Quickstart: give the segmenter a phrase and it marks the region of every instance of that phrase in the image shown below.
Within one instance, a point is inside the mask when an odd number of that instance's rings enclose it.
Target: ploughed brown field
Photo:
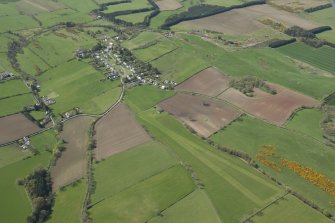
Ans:
[[[178,85],[176,88],[178,91],[182,91],[193,92],[210,96],[214,97],[218,95],[228,88],[229,88],[229,86],[230,78],[226,76],[222,73],[214,68],[211,67],[204,70],[196,74],[190,78]]]
[[[194,130],[201,136],[208,137],[222,128],[241,115],[241,112],[231,106],[223,101],[217,100],[202,96],[196,96],[189,94],[178,93],[178,94],[160,103],[160,107],[169,113],[175,116]]]
[[[102,118],[96,123],[96,133],[95,138],[97,142],[95,152],[95,159],[100,160],[108,157],[116,153],[121,152],[139,145],[151,140],[150,136],[146,132],[138,123],[133,115],[128,109],[125,105],[120,103],[120,104]]]
[[[181,25],[189,27],[195,29],[205,29],[224,33],[233,35],[248,34],[258,30],[262,28],[268,27],[260,22],[259,19],[263,19],[268,18],[274,21],[279,22],[288,27],[299,26],[305,29],[312,29],[320,26],[316,23],[308,20],[292,13],[282,10],[278,9],[266,4],[262,4],[264,5],[259,5],[238,9],[233,10],[208,17],[184,22],[180,23]]]
[[[0,118],[0,144],[2,144],[17,140],[24,137],[39,131],[41,130],[39,127],[25,117],[23,114],[19,113],[20,114],[16,114]]]
[[[320,102],[317,100],[286,88],[272,83],[267,83],[271,88],[276,90],[277,94],[273,95],[269,94],[258,89],[255,89],[255,97],[249,97],[245,95],[236,89],[230,88],[217,97],[231,103],[245,111],[259,118],[267,121],[277,125],[283,125],[294,111],[299,108],[303,107],[316,107],[320,106]]]
[[[156,0],[155,2],[160,9],[162,11],[175,10],[182,7],[183,5],[179,2],[176,0]]]
[[[81,116],[70,120],[65,123],[61,135],[62,139],[66,142],[65,146],[66,150],[62,152],[61,157],[56,161],[56,165],[51,168],[51,175],[53,183],[53,191],[57,190],[61,187],[69,184],[85,176],[87,168],[87,152],[89,140],[88,130],[91,124],[95,120],[90,117]]]

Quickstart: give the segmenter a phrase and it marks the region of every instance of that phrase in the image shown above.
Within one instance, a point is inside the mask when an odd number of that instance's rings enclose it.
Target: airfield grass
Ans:
[[[17,59],[21,69],[27,73],[33,75],[37,75],[50,68],[48,64],[47,64],[38,56],[32,52],[29,48],[25,48],[23,54],[17,54]]]
[[[87,186],[85,179],[80,179],[82,180],[77,181],[70,185],[58,191],[57,192],[55,198],[55,202],[51,216],[47,223],[58,223],[62,222],[75,223],[81,223],[81,213],[86,192]]]
[[[117,18],[127,22],[134,23],[132,24],[140,23],[144,21],[145,17],[152,13],[152,11],[147,11],[149,12],[131,13],[133,14],[124,15],[116,17]]]
[[[270,222],[275,223],[283,223],[296,222],[313,223],[317,222],[320,223],[328,223],[333,222],[324,216],[310,207],[306,205],[295,197],[291,195],[287,195],[282,199],[265,209],[260,216],[256,216],[252,218],[252,222],[257,223],[266,223]]]
[[[147,0],[133,0],[132,2],[119,4],[108,6],[108,9],[102,12],[107,13],[111,13],[121,11],[133,10],[138,9],[146,8],[150,8],[152,7]]]
[[[165,99],[174,95],[176,93],[173,91],[165,91],[153,86],[148,85],[144,85],[144,86],[135,87],[128,90],[126,94],[125,101],[130,108],[134,111],[137,112],[143,111],[153,107],[161,101]]]
[[[3,98],[15,95],[28,93],[30,92],[29,90],[24,84],[22,80],[8,80],[10,81],[0,82],[0,90],[1,94],[0,98]]]
[[[295,44],[290,44],[276,49],[284,54],[294,58],[310,64],[327,71],[332,73],[335,74],[335,65],[334,61],[335,55],[335,49],[327,46],[324,46],[320,48],[314,48],[306,45],[302,43],[293,43]]]
[[[24,95],[15,96],[3,99],[0,100],[0,109],[1,107],[0,113],[0,117],[12,114],[17,113],[23,110],[24,107],[27,106],[34,105],[35,103],[31,94],[22,94]]]
[[[161,56],[174,50],[177,49],[177,46],[171,41],[167,39],[161,39],[155,44],[149,47],[143,49],[139,49],[132,52],[137,56],[137,57],[143,61],[151,61],[156,59]]]
[[[109,158],[94,165],[94,178],[96,182],[96,189],[92,197],[92,203],[96,203],[104,199],[114,196],[118,193],[150,177],[159,173],[172,166],[177,164],[177,160],[164,146],[157,142],[152,141],[110,157]]]
[[[1,220],[7,223],[25,222],[27,216],[31,214],[31,205],[25,190],[23,186],[18,186],[15,181],[20,178],[23,178],[33,171],[37,167],[42,166],[47,167],[49,160],[52,154],[44,150],[43,145],[54,146],[55,138],[54,133],[50,130],[39,135],[32,137],[32,144],[40,153],[27,159],[21,160],[1,168],[0,169],[0,175],[1,179],[0,184],[0,196],[2,200],[7,202],[0,202],[0,212]]]
[[[145,222],[155,216],[162,211],[180,200],[192,192],[196,188],[188,172],[180,165],[178,165],[168,169],[163,172],[141,182],[121,192],[110,198],[106,199],[92,207],[89,211],[93,220],[93,221],[102,223],[113,222],[126,223],[130,222],[135,223]]]
[[[276,154],[282,159],[286,159],[297,162],[305,166],[307,166],[331,179],[335,179],[335,174],[333,170],[335,167],[333,160],[335,159],[335,151],[322,143],[310,137],[292,130],[278,127],[248,116],[245,116],[238,119],[229,126],[212,136],[211,139],[218,144],[234,149],[248,153],[254,159],[258,161],[255,156],[264,145],[272,145],[277,147]],[[304,196],[334,214],[334,210],[330,203],[333,200],[331,196],[316,186],[300,177],[291,171],[287,169],[279,163],[279,158],[274,158],[266,157],[277,163],[282,170],[281,174],[275,171],[271,168],[260,163],[261,167],[278,180]],[[301,127],[301,125],[297,124],[296,126]]]
[[[323,114],[319,109],[305,109],[296,113],[291,120],[287,123],[286,127],[293,130],[301,132],[318,140],[323,141],[322,132],[322,130],[320,126],[320,122],[321,122],[324,115]]]
[[[144,46],[149,43],[157,40],[163,37],[159,33],[153,32],[141,32],[140,34],[133,38],[122,43],[123,46],[131,50],[139,47]]]
[[[153,137],[174,151],[181,160],[191,167],[201,184],[205,185],[204,189],[207,193],[222,222],[237,222],[246,215],[251,214],[255,208],[263,207],[277,197],[281,195],[283,191],[279,187],[239,159],[227,155],[215,149],[198,137],[193,135],[180,123],[171,116],[165,113],[158,114],[155,110],[149,110],[140,114],[139,119],[141,123],[145,126]]]
[[[211,202],[206,194],[203,190],[198,189],[171,207],[162,212],[160,216],[155,217],[147,223],[169,223],[173,222],[194,223],[202,223],[206,222],[215,223],[221,223],[220,219],[217,215],[215,210]]]
[[[0,169],[3,167],[21,160],[31,155],[31,153],[29,150],[25,150],[21,149],[18,145],[14,144],[3,147],[0,147]]]
[[[161,57],[151,63],[160,70],[164,78],[180,82],[190,77],[198,71],[210,66],[214,66],[227,75],[240,77],[247,76],[255,76],[262,79],[285,86],[286,87],[303,93],[317,99],[321,99],[335,90],[335,83],[332,77],[327,77],[319,75],[311,74],[306,71],[301,69],[294,61],[281,53],[277,50],[269,48],[262,48],[242,49],[238,51],[230,52],[225,51],[224,49],[195,36],[178,34],[174,41],[179,49]],[[329,61],[331,58],[325,58]]]
[[[57,115],[72,109],[75,107],[79,107],[83,113],[88,112],[95,114],[103,112],[105,110],[115,102],[119,96],[118,91],[119,93],[119,81],[100,81],[105,78],[101,73],[97,72],[90,64],[74,60],[60,65],[53,69],[49,70],[37,78],[41,84],[41,96],[48,96],[55,99],[56,103],[50,106],[56,115]]]

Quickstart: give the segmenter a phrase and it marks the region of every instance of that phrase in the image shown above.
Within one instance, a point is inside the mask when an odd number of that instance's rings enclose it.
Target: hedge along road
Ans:
[[[121,77],[121,81],[122,87],[121,92],[117,101],[113,104],[104,112],[100,114],[94,114],[96,115],[90,114],[81,114],[75,115],[71,117],[61,120],[60,123],[65,123],[65,122],[75,118],[77,117],[86,116],[91,117],[100,118],[104,116],[112,110],[122,101],[124,94],[125,89],[125,85],[123,80]],[[40,134],[41,133],[51,129],[55,127],[55,124],[52,118],[52,121],[53,125],[47,128],[45,128],[39,131],[32,134],[25,136],[28,137],[29,137]],[[13,140],[13,141],[2,144],[0,144],[0,147],[10,145],[16,142],[18,140]]]

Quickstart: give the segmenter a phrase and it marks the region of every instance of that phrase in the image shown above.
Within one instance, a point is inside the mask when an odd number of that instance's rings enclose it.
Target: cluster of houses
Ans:
[[[0,80],[4,81],[7,80],[13,79],[15,76],[13,73],[6,71],[1,73],[0,74]]]
[[[42,96],[42,98],[41,98],[43,102],[46,106],[48,106],[57,102],[54,100],[56,99],[50,98],[47,96]]]
[[[24,137],[23,139],[19,140],[19,144],[22,149],[26,149],[30,147],[31,143],[29,137]]]

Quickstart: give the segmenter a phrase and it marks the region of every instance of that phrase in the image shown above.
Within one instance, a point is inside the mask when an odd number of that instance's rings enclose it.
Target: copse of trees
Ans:
[[[269,47],[273,48],[277,48],[283,46],[296,42],[296,38],[292,38],[288,40],[278,40],[274,41],[269,44]]]
[[[268,93],[273,94],[273,95],[277,93],[276,90],[273,89],[262,80],[259,79],[255,77],[249,76],[238,80],[234,80],[230,81],[229,85],[234,88],[238,90],[244,94],[250,97],[253,97],[254,88],[258,88]]]
[[[326,4],[310,8],[304,10],[305,12],[310,13],[324,9],[329,8],[333,7],[332,6],[332,5],[333,4],[330,3]]]

